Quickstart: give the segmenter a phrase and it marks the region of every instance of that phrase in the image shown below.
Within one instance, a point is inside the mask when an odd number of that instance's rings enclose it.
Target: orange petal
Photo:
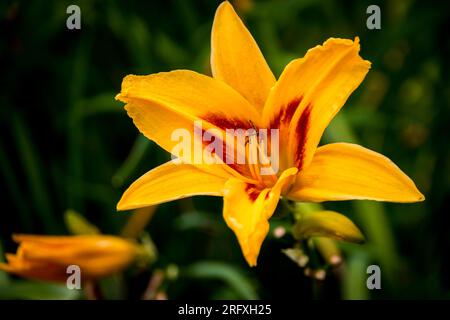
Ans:
[[[17,256],[10,254],[6,255],[9,264],[4,263],[0,263],[0,270],[10,273],[12,273],[25,278],[47,281],[61,282],[67,280],[66,268],[59,265],[45,262],[33,261],[24,260]]]
[[[153,205],[195,195],[204,195],[221,196],[226,181],[231,176],[222,170],[224,166],[220,165],[202,166],[196,166],[188,164],[176,164],[172,162],[168,162],[148,172],[137,180],[126,190],[117,206],[118,210],[126,210]]]
[[[226,129],[241,129],[245,130],[259,125],[260,118],[255,108],[238,93],[222,81],[187,70],[178,70],[176,71],[159,73],[146,76],[138,76],[130,75],[124,78],[121,92],[116,98],[126,103],[126,110],[139,130],[148,138],[154,141],[168,152],[173,153],[176,147],[185,140],[184,136],[174,137],[174,133],[186,132],[192,140],[188,145],[193,146],[195,140],[201,145],[200,152],[204,146],[200,140],[203,134],[202,130],[214,129],[224,134],[222,138],[223,152],[226,152],[225,142],[235,141],[227,138]],[[193,151],[182,159],[189,163],[199,164],[192,156],[199,149],[193,147]],[[201,129],[199,134],[194,130],[194,126],[198,127],[196,121],[201,121]],[[237,166],[242,168],[242,172],[246,173],[244,166]],[[223,154],[219,157],[224,161],[225,157]]]
[[[305,170],[298,174],[295,184],[288,197],[297,201],[317,201],[363,199],[397,202],[412,202],[423,201],[424,197],[417,188],[412,180],[404,173],[388,158],[378,153],[354,144],[344,143],[333,143],[318,148],[310,165]]]
[[[238,240],[245,258],[250,266],[255,266],[257,262],[257,258],[262,244],[269,230],[269,225],[268,220],[272,215],[275,210],[279,200],[280,194],[289,186],[297,172],[297,168],[291,168],[284,171],[276,183],[272,188],[266,188],[262,190],[258,190],[255,186],[234,178],[229,179],[225,185],[223,214],[225,221],[235,234]]]
[[[370,63],[359,56],[359,38],[354,41],[343,39],[330,38],[322,45],[309,50],[304,58],[295,60],[288,64],[271,92],[264,108],[263,116],[266,127],[280,127],[280,147],[289,160],[287,167],[296,165],[299,169],[306,168],[310,162],[325,129],[331,120],[344,104],[352,92],[357,88],[364,78],[370,67]]]
[[[108,276],[123,269],[131,263],[135,258],[138,252],[138,248],[134,242],[114,236],[100,235],[58,236],[17,235],[13,238],[20,243],[17,255],[7,255],[8,264],[4,264],[0,265],[0,269],[20,275],[25,277],[44,280],[61,281],[67,278],[66,270],[69,265],[76,265],[80,267],[83,280]]]
[[[267,97],[271,88],[275,83],[275,79],[260,50],[257,44],[229,2],[225,1],[217,9],[212,29],[211,42],[211,66],[214,78],[220,79],[227,83],[240,93],[261,112]]]

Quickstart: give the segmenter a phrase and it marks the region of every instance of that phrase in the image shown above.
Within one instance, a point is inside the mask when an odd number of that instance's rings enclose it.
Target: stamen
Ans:
[[[269,170],[270,174],[264,176],[268,176],[271,179],[273,183],[276,183],[277,179],[278,179],[276,174],[273,168],[270,164],[270,161],[267,156],[265,151],[266,151],[265,145],[264,144],[264,140],[262,140],[257,146],[259,154],[259,155],[262,159],[263,160],[262,163],[269,163],[269,166],[264,168],[267,170]]]
[[[247,159],[246,159],[250,169],[252,176],[256,178],[260,183],[263,183],[263,180],[259,172],[259,170],[257,152],[257,140],[254,134],[249,134],[248,139],[246,143],[246,155]]]

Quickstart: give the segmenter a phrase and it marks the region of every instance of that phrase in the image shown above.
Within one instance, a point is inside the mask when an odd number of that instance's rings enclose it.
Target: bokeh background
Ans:
[[[279,239],[270,236],[263,246],[257,268],[248,268],[236,240],[221,218],[222,202],[220,198],[198,197],[160,205],[146,228],[158,252],[157,261],[145,268],[128,270],[125,274],[100,281],[102,297],[139,299],[155,275],[162,279],[160,292],[170,299],[191,298],[290,298],[369,299],[450,298],[450,155],[449,140],[450,106],[449,57],[450,7],[448,1],[379,1],[237,0],[232,2],[259,44],[276,76],[291,59],[304,55],[307,49],[323,42],[329,37],[361,38],[361,56],[373,62],[371,71],[327,130],[322,142],[340,141],[355,142],[387,155],[411,177],[426,197],[426,202],[414,204],[393,204],[369,202],[329,202],[322,206],[347,214],[361,229],[369,240],[363,245],[340,244],[345,260],[340,267],[329,270],[323,282],[304,276],[304,271],[280,251],[294,244],[289,235]],[[104,233],[119,234],[133,212],[116,212],[115,206],[125,188],[140,175],[169,159],[168,154],[140,135],[114,96],[119,92],[122,78],[128,74],[145,74],[176,69],[191,69],[209,75],[210,28],[218,1],[44,1],[1,1],[0,6],[0,59],[1,63],[0,110],[0,167],[1,187],[0,260],[6,252],[15,252],[16,246],[11,239],[11,233],[69,234],[63,215],[68,210],[74,210],[93,223]],[[0,299],[81,299],[84,292],[66,290],[65,286],[25,280],[0,272]],[[366,267],[371,264],[381,265],[383,289],[370,291],[366,287]],[[371,4],[380,5],[382,21],[381,30],[368,30],[366,8]],[[71,3],[81,7],[81,30],[68,30],[66,9]],[[289,222],[282,211],[272,218],[272,226]]]

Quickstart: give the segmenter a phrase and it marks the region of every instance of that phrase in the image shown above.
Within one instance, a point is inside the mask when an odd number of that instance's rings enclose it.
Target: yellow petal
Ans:
[[[265,125],[272,127],[280,127],[280,136],[282,140],[279,147],[291,156],[288,166],[296,166],[300,169],[305,168],[310,163],[323,132],[331,120],[344,104],[352,92],[357,88],[364,78],[370,67],[370,62],[363,60],[359,55],[359,41],[357,37],[355,41],[343,39],[337,39],[331,38],[322,45],[309,50],[303,58],[295,60],[288,64],[271,92],[264,108],[263,116]]]
[[[311,237],[324,237],[351,242],[360,243],[364,241],[364,236],[351,220],[344,216],[336,212],[330,211],[316,211],[318,212],[307,213],[303,213],[299,221],[295,224],[292,232],[295,238],[300,240]]]
[[[194,139],[198,141],[203,133],[199,135],[194,133],[194,126],[198,125],[197,121],[201,121],[201,130],[215,129],[223,132],[227,129],[248,129],[259,125],[260,118],[255,108],[238,93],[222,81],[187,70],[179,70],[159,73],[146,76],[138,76],[130,75],[124,78],[121,92],[116,98],[128,104],[125,108],[136,126],[147,138],[154,141],[168,152],[173,153],[175,147],[185,140],[184,136],[174,138],[173,134],[183,129],[192,140],[188,145],[194,146]],[[186,162],[198,164],[192,157],[197,149],[193,147],[190,155],[183,158]],[[226,134],[222,140],[226,151],[225,142],[235,140],[226,138]],[[237,169],[241,168],[245,174],[245,166],[236,165]]]
[[[424,196],[419,191],[412,180],[404,173],[388,158],[378,153],[354,144],[344,143],[335,143],[319,147],[310,165],[302,172],[298,174],[295,184],[288,197],[298,201],[315,201],[363,199],[398,202],[415,202],[424,200]]]
[[[267,188],[259,190],[253,186],[238,179],[232,178],[226,182],[224,192],[224,203],[223,214],[225,221],[235,234],[238,240],[245,258],[250,266],[255,266],[263,240],[264,240],[269,230],[269,225],[268,220],[272,215],[278,203],[281,192],[290,185],[293,178],[297,172],[297,168],[291,168],[284,171],[275,185],[271,188]]]
[[[222,170],[223,165],[200,166],[196,166],[188,164],[176,164],[172,162],[168,162],[148,172],[138,179],[126,190],[117,206],[117,210],[128,210],[157,204],[195,195],[202,195],[221,196],[225,182],[231,176]],[[205,167],[205,170],[200,169]]]
[[[229,2],[225,1],[217,9],[212,29],[211,42],[211,67],[214,78],[220,79],[227,83],[240,93],[261,112],[265,102],[271,88],[275,83],[275,79],[260,50],[257,44]]]
[[[140,120],[133,116],[134,109],[144,117],[162,108],[168,109],[170,118],[161,119],[169,123],[174,121],[173,117],[182,117],[191,120],[190,127],[192,127],[192,120],[202,120],[222,129],[235,127],[244,129],[251,128],[252,124],[259,125],[259,116],[255,108],[238,93],[225,83],[195,72],[187,70],[177,70],[169,72],[162,72],[145,76],[128,75],[123,79],[121,92],[116,98],[123,102],[134,104],[127,110],[135,121]],[[149,131],[157,129],[153,122],[137,121],[138,128],[145,134]],[[172,126],[174,130],[180,127]]]

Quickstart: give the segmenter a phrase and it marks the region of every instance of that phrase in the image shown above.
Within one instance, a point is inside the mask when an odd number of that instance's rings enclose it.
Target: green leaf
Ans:
[[[9,285],[0,287],[0,299],[19,299],[42,300],[70,300],[79,298],[82,291],[80,290],[70,290],[64,285],[25,281],[20,280],[10,283]]]
[[[4,272],[5,271],[0,270],[0,288],[5,286],[9,284],[10,281],[8,273]],[[2,244],[0,241],[0,262],[4,262],[3,257],[4,257],[3,246],[2,248]]]
[[[80,100],[75,106],[74,115],[77,121],[81,121],[86,117],[104,113],[117,112],[124,112],[123,104],[115,99],[116,93],[112,92],[106,92],[96,95],[93,97]]]
[[[145,154],[150,148],[153,144],[152,142],[142,135],[138,135],[132,148],[129,154],[126,159],[121,166],[117,171],[112,178],[112,182],[113,186],[117,187],[121,187],[124,183],[133,173],[136,169],[143,158]]]
[[[174,224],[176,228],[180,230],[197,229],[201,229],[214,227],[215,222],[210,214],[206,212],[198,211],[189,211],[179,216],[174,220]]]
[[[78,212],[69,209],[65,212],[64,217],[65,223],[70,233],[77,235],[95,235],[101,233],[99,229],[80,214]]]
[[[125,288],[124,285],[125,285],[123,277],[121,274],[114,274],[114,275],[101,279],[99,282],[100,289],[103,297],[108,300],[120,300],[125,298],[124,295]]]
[[[16,141],[17,150],[19,153],[19,157],[22,162],[22,167],[23,173],[27,179],[32,201],[37,213],[40,219],[44,224],[46,231],[50,233],[55,232],[59,229],[54,214],[51,201],[49,189],[46,183],[45,175],[46,171],[42,170],[41,159],[34,140],[32,139],[33,135],[29,130],[29,126],[25,122],[19,114],[15,114],[12,118],[12,123],[13,135]]]
[[[293,231],[294,237],[299,240],[311,237],[326,237],[349,242],[357,243],[361,243],[366,240],[361,232],[352,221],[343,215],[333,211],[317,211],[319,212],[307,213],[303,213],[300,218],[294,226]]]
[[[199,279],[218,279],[223,281],[239,295],[239,298],[253,300],[259,298],[254,288],[254,286],[243,273],[241,270],[233,266],[218,262],[206,261],[198,262],[186,267],[181,270],[181,276]]]
[[[370,298],[369,291],[366,285],[367,277],[366,268],[370,263],[370,259],[368,254],[364,251],[360,250],[348,256],[346,263],[346,268],[347,268],[343,274],[342,285],[342,298],[346,300],[366,300]]]

